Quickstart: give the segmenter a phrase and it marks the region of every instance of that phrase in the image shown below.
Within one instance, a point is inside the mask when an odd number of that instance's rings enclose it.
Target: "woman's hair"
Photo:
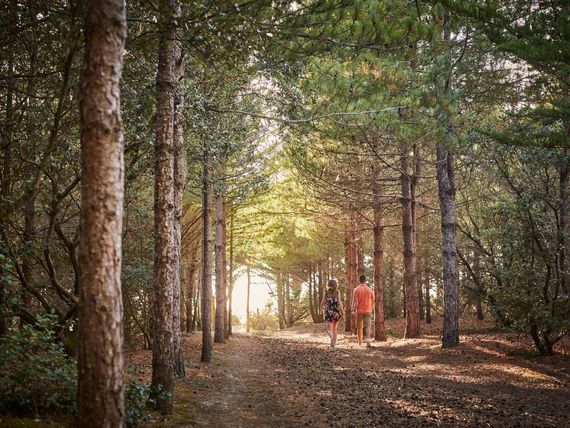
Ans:
[[[330,279],[328,282],[328,286],[327,295],[330,297],[332,297],[336,295],[338,288],[338,284],[336,280],[334,279]]]

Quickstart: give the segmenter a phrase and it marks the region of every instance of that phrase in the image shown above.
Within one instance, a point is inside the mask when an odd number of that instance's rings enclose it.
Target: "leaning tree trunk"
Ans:
[[[119,87],[122,70],[124,46],[126,38],[126,21],[124,0],[100,0],[89,2],[88,6],[85,31],[86,43],[84,63],[80,89],[81,156],[81,219],[79,257],[81,270],[79,291],[78,394],[78,424],[84,426],[119,427],[125,425],[125,414],[123,388],[123,310],[121,290],[121,248],[124,186],[123,132],[120,111],[120,92]]]
[[[156,102],[155,177],[154,211],[155,215],[154,228],[155,240],[153,326],[152,393],[158,408],[165,414],[172,412],[172,395],[174,383],[174,339],[173,335],[174,299],[173,291],[177,268],[176,261],[174,181],[174,124],[175,112],[174,105],[176,82],[176,61],[177,57],[175,11],[177,4],[175,0],[163,0],[160,4],[160,34],[158,64]]]
[[[457,277],[456,226],[456,219],[454,199],[455,193],[453,162],[453,153],[440,144],[437,147],[437,176],[440,204],[442,236],[443,268],[444,298],[444,319],[442,343],[443,348],[456,346],[459,342],[457,299],[458,282]]]
[[[202,345],[201,360],[204,362],[209,362],[211,358],[211,315],[212,293],[211,289],[212,285],[212,256],[211,251],[212,247],[211,218],[211,201],[212,191],[210,150],[209,143],[206,139],[204,143],[203,164],[203,195],[202,212],[203,228],[202,251],[202,288],[201,305]]]
[[[382,218],[381,191],[378,179],[378,167],[374,168],[375,175],[373,183],[374,205],[374,225],[373,229],[374,247],[374,280],[375,302],[375,322],[374,326],[375,332],[375,339],[379,341],[386,341],[384,318],[384,283],[383,279],[384,271],[383,257],[384,235],[384,227],[382,223]]]
[[[406,325],[405,338],[411,338],[420,336],[419,311],[416,280],[416,259],[413,228],[413,220],[410,175],[409,174],[409,145],[404,141],[401,146],[401,176],[402,196],[401,200],[402,208],[403,253],[404,271],[405,306],[406,320]]]
[[[214,343],[225,343],[225,312],[226,295],[225,272],[225,260],[224,253],[225,253],[223,232],[225,226],[223,196],[221,191],[218,191],[215,196],[216,216],[216,230],[215,253],[215,278],[216,296],[215,319],[215,326]]]
[[[175,116],[173,136],[174,138],[174,205],[174,232],[175,248],[173,292],[173,315],[174,369],[177,376],[181,377],[185,377],[185,365],[181,348],[182,332],[183,327],[181,321],[181,279],[180,275],[181,267],[181,250],[182,228],[183,206],[183,197],[186,179],[187,158],[184,137],[184,121],[182,112],[184,104],[184,90],[178,85],[175,95]],[[176,81],[179,82],[184,78],[184,60],[182,52],[179,48],[176,66]]]

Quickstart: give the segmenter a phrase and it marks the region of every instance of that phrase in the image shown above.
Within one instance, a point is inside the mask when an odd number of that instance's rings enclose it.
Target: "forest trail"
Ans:
[[[387,342],[374,344],[372,350],[357,346],[354,336],[340,335],[339,347],[334,351],[330,349],[322,325],[305,325],[274,333],[249,335],[237,334],[226,344],[215,346],[211,364],[199,363],[199,333],[186,338],[185,350],[188,366],[187,379],[179,380],[175,389],[175,410],[173,415],[161,421],[156,419],[148,426],[179,427],[209,427],[382,426],[522,426],[559,427],[570,426],[567,404],[570,393],[570,357],[567,342],[562,349],[564,353],[551,358],[533,357],[525,351],[525,343],[472,321],[463,321],[462,343],[455,349],[441,350],[438,334],[440,323],[423,326],[425,336],[416,340],[404,340],[391,336]],[[387,323],[388,331],[398,336],[403,325],[402,320],[392,320]]]

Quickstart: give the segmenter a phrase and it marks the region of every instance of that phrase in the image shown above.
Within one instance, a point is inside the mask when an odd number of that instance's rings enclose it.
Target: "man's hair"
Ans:
[[[362,283],[366,282],[366,276],[364,275],[360,275],[359,279],[360,283]]]

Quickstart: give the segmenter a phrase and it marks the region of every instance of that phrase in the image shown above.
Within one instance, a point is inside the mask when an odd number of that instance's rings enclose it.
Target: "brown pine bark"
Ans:
[[[226,218],[225,197],[224,195],[223,204],[223,212],[222,237],[222,266],[223,282],[224,298],[223,304],[224,310],[223,329],[224,339],[229,339],[229,326],[230,318],[228,318],[228,296],[229,288],[227,260],[227,229]]]
[[[309,305],[309,309],[311,318],[314,323],[318,323],[316,306],[315,304],[315,300],[314,284],[314,279],[312,264],[309,266],[308,281],[308,289]]]
[[[286,326],[289,327],[293,326],[293,322],[294,316],[293,311],[293,307],[291,295],[291,285],[288,273],[284,273],[283,277],[284,283],[284,295],[286,314],[285,318]]]
[[[203,167],[203,195],[202,212],[203,228],[202,251],[202,279],[201,302],[202,349],[201,358],[202,362],[209,362],[211,358],[211,350],[212,346],[211,339],[211,317],[212,293],[211,289],[212,285],[212,260],[211,205],[212,194],[211,171],[211,163],[209,142],[204,140]]]
[[[458,290],[457,267],[456,234],[456,219],[454,199],[455,193],[453,162],[453,153],[439,143],[437,147],[437,176],[441,216],[443,264],[444,306],[444,319],[442,343],[443,348],[456,346],[459,342],[458,313],[457,306]]]
[[[384,317],[384,282],[383,278],[384,272],[383,256],[384,238],[384,229],[382,217],[381,190],[378,178],[378,168],[375,168],[373,185],[374,203],[374,224],[373,228],[374,250],[374,280],[375,302],[375,315],[374,322],[375,340],[382,341],[386,340]]]
[[[432,319],[431,318],[431,298],[430,294],[431,288],[430,278],[426,270],[426,273],[424,277],[425,283],[425,310],[426,314],[425,316],[426,322],[427,324],[431,324]]]
[[[285,313],[284,304],[284,291],[282,275],[281,273],[277,273],[276,278],[277,300],[278,309],[278,313],[279,329],[282,330],[285,328],[285,320],[284,311]]]
[[[420,181],[421,171],[421,154],[419,145],[417,143],[413,145],[413,173],[411,177],[410,184],[412,218],[413,239],[414,251],[416,255],[416,280],[418,300],[418,312],[420,321],[424,319],[423,312],[423,298],[421,276],[421,261],[420,256],[418,253],[418,242],[419,242],[417,222],[417,193]]]
[[[250,267],[248,266],[246,267],[247,285],[246,307],[246,332],[249,333],[250,331],[251,326],[250,321],[250,298],[251,280]]]
[[[560,237],[559,256],[560,282],[561,288],[567,296],[570,294],[570,206],[570,162],[566,158],[569,152],[566,148],[564,152],[564,157],[559,168],[559,183],[560,187],[559,192],[560,206],[559,210],[560,216],[559,225]],[[570,299],[566,298],[566,319],[570,319]],[[570,121],[566,123],[566,135],[570,141]]]
[[[356,326],[355,319],[351,312],[353,291],[358,281],[358,251],[357,244],[356,221],[354,213],[351,213],[349,229],[345,238],[346,264],[346,292],[345,299],[346,319],[345,332],[353,332]]]
[[[225,314],[226,295],[225,272],[225,259],[224,255],[225,251],[224,244],[223,233],[225,225],[223,196],[221,191],[218,191],[215,196],[216,216],[216,230],[215,253],[215,277],[216,297],[215,320],[215,326],[214,343],[225,343]]]
[[[186,148],[184,138],[184,120],[182,111],[184,104],[184,92],[178,83],[175,93],[174,105],[175,117],[173,133],[174,143],[174,220],[174,243],[175,247],[174,270],[173,293],[173,331],[174,353],[173,361],[175,374],[180,377],[185,377],[185,365],[181,347],[183,326],[181,320],[181,247],[182,233],[183,199],[186,177],[187,163]],[[184,58],[181,50],[177,45],[176,76],[176,82],[180,82],[184,77]]]
[[[402,208],[403,253],[404,271],[405,304],[406,322],[405,338],[411,338],[418,337],[420,333],[418,297],[417,295],[416,274],[416,259],[414,239],[411,188],[409,169],[409,146],[407,142],[402,142],[400,159],[401,167],[401,176],[402,196],[401,200]]]
[[[82,426],[119,427],[125,425],[125,414],[123,388],[123,310],[121,290],[121,242],[124,188],[124,153],[122,122],[120,112],[120,86],[126,30],[125,3],[120,0],[89,1],[85,29],[86,45],[80,92],[81,154],[82,179],[81,194],[81,219],[79,257],[81,270],[79,291],[78,392],[78,424]]]
[[[232,335],[232,303],[233,299],[234,277],[234,237],[233,210],[230,210],[230,223],[229,256],[228,288],[228,309],[227,324],[228,335]]]
[[[178,57],[178,50],[176,44],[176,34],[175,11],[178,3],[174,0],[162,0],[160,4],[159,28],[160,32],[156,89],[156,128],[155,151],[155,189],[154,204],[155,222],[154,226],[155,238],[153,328],[152,392],[158,407],[164,415],[172,412],[172,395],[174,383],[175,352],[174,345],[174,286],[177,268],[176,259],[175,224],[174,158],[175,147],[174,138],[174,128],[175,110],[174,106],[176,83],[176,61]]]
[[[351,298],[352,300],[351,291],[351,275],[350,262],[351,258],[350,251],[350,233],[348,229],[345,232],[344,248],[345,252],[344,266],[345,268],[345,309],[345,332],[351,332]]]
[[[477,246],[474,250],[473,259],[473,273],[478,279],[475,285],[476,289],[476,293],[475,297],[476,301],[476,314],[479,321],[484,319],[483,307],[482,306],[483,292],[481,278],[481,254],[480,250]]]

